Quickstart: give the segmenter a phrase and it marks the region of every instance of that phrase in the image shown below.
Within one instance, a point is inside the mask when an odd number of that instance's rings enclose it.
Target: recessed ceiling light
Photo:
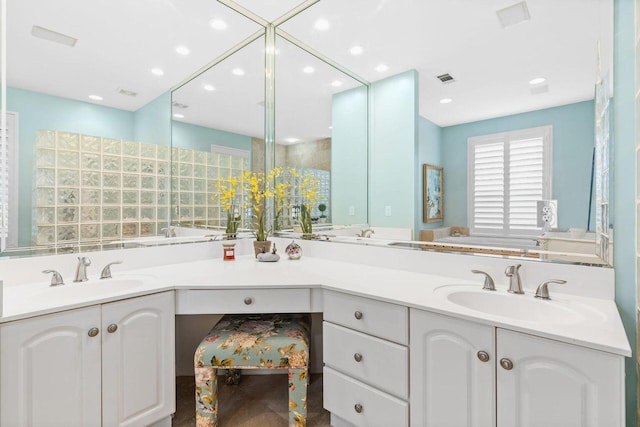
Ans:
[[[210,84],[206,84],[202,87],[206,90],[209,91],[214,91],[215,89],[216,88],[212,85]]]
[[[530,20],[530,16],[526,2],[522,1],[513,5],[496,11],[499,20],[504,30],[505,29],[511,26]]]
[[[164,71],[160,68],[156,68],[158,67],[151,69],[151,73],[157,76],[161,76],[164,75]]]
[[[313,26],[316,30],[323,31],[327,31],[330,27],[330,22],[325,19],[320,19],[316,20]]]
[[[314,72],[316,70],[311,66],[307,66],[303,68],[303,72],[309,74]]]
[[[361,46],[355,45],[349,49],[350,54],[355,55],[361,55],[364,51],[363,47]]]
[[[329,129],[331,130],[334,128],[331,126],[329,126]]]
[[[93,95],[89,95],[88,97],[93,100],[99,101],[103,100],[103,96],[102,98],[101,96],[92,94]]]
[[[342,86],[343,82],[339,80],[334,80],[331,84],[331,86],[335,87],[339,87]]]
[[[538,77],[531,80],[529,82],[530,85],[537,85],[546,82],[546,78],[542,77]]]
[[[189,48],[185,46],[181,45],[181,46],[176,47],[175,51],[179,54],[182,55],[187,55],[191,52]]]
[[[286,138],[285,141],[292,144],[293,143],[295,143],[299,141],[299,139],[294,137],[289,137],[291,138]]]
[[[388,70],[390,68],[385,64],[380,64],[376,66],[375,69],[378,72],[384,72]]]
[[[447,104],[452,102],[453,100],[450,98],[444,98],[439,101],[442,104]]]
[[[48,29],[40,26],[33,25],[32,27],[31,34],[35,37],[62,44],[70,47],[74,47],[77,41],[77,39],[67,35],[57,32]]]
[[[212,18],[209,22],[210,27],[216,30],[223,30],[227,28],[227,23],[221,19],[217,18]]]
[[[245,71],[243,69],[239,68],[234,68],[231,73],[237,76],[241,76],[245,75]]]
[[[179,113],[177,113],[173,114],[174,119],[175,118],[180,118],[178,119],[184,118],[184,115]]]

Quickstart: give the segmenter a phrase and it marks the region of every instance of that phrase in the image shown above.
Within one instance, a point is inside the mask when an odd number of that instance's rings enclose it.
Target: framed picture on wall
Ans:
[[[427,223],[434,222],[443,221],[444,217],[443,208],[443,168],[427,164],[423,164],[423,222]]]

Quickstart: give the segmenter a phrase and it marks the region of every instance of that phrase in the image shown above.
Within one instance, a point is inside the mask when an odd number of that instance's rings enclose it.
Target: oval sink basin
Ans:
[[[454,289],[445,286],[441,288],[439,293],[443,293],[447,300],[455,304],[468,309],[488,314],[522,321],[535,322],[566,323],[579,322],[583,317],[581,313],[566,303],[553,300],[539,300],[528,294],[522,295],[512,294],[502,291],[468,290]]]

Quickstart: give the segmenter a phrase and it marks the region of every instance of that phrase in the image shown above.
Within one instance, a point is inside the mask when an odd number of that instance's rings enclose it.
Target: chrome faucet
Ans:
[[[164,233],[164,237],[168,238],[172,237],[176,237],[175,227],[165,227],[161,229],[161,233],[162,231]]]
[[[366,238],[370,238],[371,233],[372,234],[375,234],[375,231],[371,228],[368,228],[361,230],[361,232],[356,234],[357,237]]]
[[[553,279],[555,280],[551,280],[541,283],[536,291],[535,298],[546,300],[550,300],[551,299],[549,295],[548,286],[550,284],[565,284],[566,282],[565,280]]]
[[[115,264],[121,264],[124,262],[122,261],[113,261],[115,262],[108,263],[103,269],[101,273],[100,279],[105,279],[112,278],[111,270],[111,266]]]
[[[519,271],[521,264],[512,265],[507,267],[504,274],[508,277],[510,282],[508,292],[516,294],[524,294],[524,293],[520,276]]]
[[[75,277],[74,282],[83,282],[88,280],[86,272],[86,267],[92,264],[89,258],[85,257],[78,257],[78,263]]]

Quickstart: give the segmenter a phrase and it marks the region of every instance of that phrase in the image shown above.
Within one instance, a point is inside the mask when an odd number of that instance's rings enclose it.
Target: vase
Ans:
[[[257,241],[257,240],[253,242],[254,247],[255,257],[257,258],[258,254],[262,253],[266,253],[270,252],[271,246],[271,241],[268,240],[264,241]]]
[[[316,234],[312,233],[302,233],[301,236],[302,239],[307,240],[312,240],[316,238],[317,236]]]
[[[237,233],[225,233],[225,236],[226,240],[233,240],[237,239]]]

